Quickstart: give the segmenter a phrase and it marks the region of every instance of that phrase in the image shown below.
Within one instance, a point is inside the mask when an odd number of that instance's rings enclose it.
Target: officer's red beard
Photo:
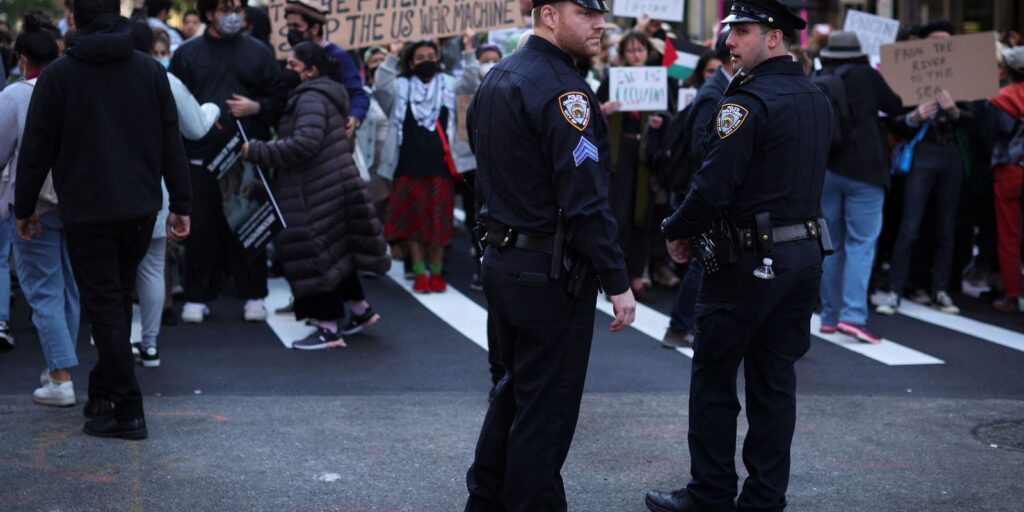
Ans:
[[[556,45],[576,60],[593,57],[601,51],[601,38],[604,28],[603,19],[600,14],[587,15],[588,10],[572,3],[562,2],[556,9],[556,23],[553,33]]]

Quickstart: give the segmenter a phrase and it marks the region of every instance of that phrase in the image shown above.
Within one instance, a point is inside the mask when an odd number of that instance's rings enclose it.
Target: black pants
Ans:
[[[487,248],[483,260],[484,286],[491,318],[506,369],[483,423],[473,463],[467,474],[469,497],[465,510],[469,512],[564,512],[567,506],[560,472],[574,435],[586,374],[593,332],[596,298],[596,282],[577,299],[566,293],[566,278],[549,280],[550,255],[518,249],[499,250]]]
[[[123,421],[143,417],[144,413],[141,393],[134,371],[135,362],[131,351],[130,338],[132,311],[132,294],[135,288],[136,271],[149,246],[155,220],[155,215],[140,219],[113,224],[93,225],[64,225],[70,259],[81,297],[82,306],[91,326],[91,332],[98,355],[98,361],[90,373],[88,395],[90,400],[104,399],[114,402],[116,418]]]
[[[267,266],[265,249],[255,253],[247,253],[229,227],[223,211],[223,197],[218,183],[210,173],[202,167],[191,165],[191,180],[194,200],[191,218],[191,233],[185,244],[185,277],[184,281],[185,301],[196,303],[207,303],[217,298],[221,282],[222,270],[228,266],[233,277],[239,297],[245,299],[263,299],[267,294]]]
[[[960,200],[963,177],[963,162],[958,146],[943,146],[924,140],[915,150],[913,167],[906,179],[900,227],[891,257],[890,288],[901,295],[907,282],[911,263],[911,253],[925,220],[925,211],[929,198],[935,189],[935,216],[929,219],[934,228],[934,257],[931,269],[932,283],[932,292],[949,291],[949,277],[951,272],[954,250],[956,214]]]
[[[343,279],[331,292],[303,297],[296,297],[294,301],[294,310],[297,320],[308,318],[325,321],[330,321],[344,318],[346,314],[345,302],[352,301],[361,301],[366,298],[357,272],[353,271],[350,275]]]
[[[818,295],[822,257],[816,240],[776,244],[773,256],[776,279],[765,280],[754,277],[753,272],[762,259],[751,252],[743,251],[739,261],[716,273],[704,275],[696,310],[696,332],[689,404],[689,443],[692,479],[687,488],[694,500],[707,512],[734,511],[737,477],[734,461],[739,403],[737,395],[737,374],[741,361],[744,366],[746,409],[749,428],[743,447],[743,460],[750,476],[744,483],[737,509],[744,511],[780,511],[784,509],[790,470],[790,450],[795,423],[796,361],[806,353],[810,346],[809,321]]]

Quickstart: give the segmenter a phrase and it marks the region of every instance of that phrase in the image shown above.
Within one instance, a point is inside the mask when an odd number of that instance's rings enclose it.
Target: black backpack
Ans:
[[[850,132],[852,128],[853,120],[852,112],[846,87],[842,80],[843,76],[853,68],[854,64],[844,64],[831,71],[824,69],[816,71],[809,80],[821,89],[829,99],[833,109],[833,130],[831,148],[837,148],[849,139]]]

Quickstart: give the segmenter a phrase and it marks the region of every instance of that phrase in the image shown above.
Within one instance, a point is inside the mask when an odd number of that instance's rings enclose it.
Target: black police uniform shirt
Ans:
[[[740,227],[751,227],[755,213],[770,212],[773,225],[778,226],[801,223],[818,217],[820,201],[831,135],[832,111],[826,96],[804,76],[803,66],[787,56],[769,59],[745,74],[734,78],[707,127],[704,162],[695,175],[684,203],[663,225],[665,236],[671,240],[689,238],[706,230],[710,222],[721,210]]]
[[[618,243],[617,227],[608,202],[608,183],[611,159],[606,124],[595,95],[576,69],[573,59],[550,42],[538,36],[531,36],[522,50],[501,61],[486,75],[470,107],[467,125],[478,164],[477,186],[484,205],[482,216],[528,235],[549,237],[556,232],[558,209],[564,210],[569,232],[567,238],[578,252],[589,259],[605,291],[612,295],[624,293],[629,287],[623,255]]]

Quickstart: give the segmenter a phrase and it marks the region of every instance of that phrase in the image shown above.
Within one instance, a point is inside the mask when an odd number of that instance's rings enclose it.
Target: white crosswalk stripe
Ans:
[[[944,361],[884,338],[882,342],[878,344],[863,343],[851,337],[839,333],[831,334],[821,334],[819,330],[821,323],[820,318],[816,313],[811,320],[811,333],[818,338],[877,361],[892,366],[944,364]]]

